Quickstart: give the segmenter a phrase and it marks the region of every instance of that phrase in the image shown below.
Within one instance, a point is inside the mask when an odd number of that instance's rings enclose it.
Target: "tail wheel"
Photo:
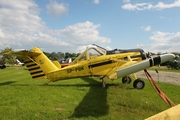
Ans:
[[[134,81],[133,86],[135,88],[139,89],[143,89],[145,86],[145,82],[142,80],[138,79]]]
[[[122,78],[122,83],[125,83],[130,84],[132,80],[131,79],[129,76],[126,76]]]

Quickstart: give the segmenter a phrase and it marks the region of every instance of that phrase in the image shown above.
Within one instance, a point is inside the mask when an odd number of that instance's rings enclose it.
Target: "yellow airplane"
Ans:
[[[14,55],[22,58],[30,73],[33,79],[34,78],[44,78],[49,80],[49,82],[54,82],[59,80],[63,80],[72,78],[83,77],[95,76],[99,77],[102,81],[103,85],[105,88],[105,84],[104,80],[107,78],[113,80],[117,79],[121,77],[124,84],[125,82],[130,83],[131,79],[135,79],[133,84],[134,88],[141,89],[143,89],[145,85],[144,81],[138,79],[134,73],[141,70],[157,65],[170,60],[176,57],[172,54],[166,54],[158,56],[152,58],[148,58],[146,53],[141,49],[134,49],[122,50],[116,49],[109,51],[99,46],[93,44],[92,46],[88,48],[81,54],[70,64],[66,67],[61,68],[61,66],[57,60],[53,62],[49,59],[47,57],[38,47],[36,47],[30,50],[25,50],[10,52],[8,54]]]

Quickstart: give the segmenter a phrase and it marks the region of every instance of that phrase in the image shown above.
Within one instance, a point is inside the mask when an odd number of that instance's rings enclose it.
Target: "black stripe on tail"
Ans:
[[[33,79],[41,78],[42,80],[42,78],[46,79],[47,78],[43,71],[41,70],[40,66],[30,59],[26,59],[25,61],[24,59],[24,62],[28,69]]]

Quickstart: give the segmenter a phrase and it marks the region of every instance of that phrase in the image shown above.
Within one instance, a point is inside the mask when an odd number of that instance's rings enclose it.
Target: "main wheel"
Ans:
[[[134,81],[133,86],[135,88],[139,89],[143,89],[145,86],[145,82],[142,80],[138,79]]]
[[[129,76],[126,76],[122,78],[122,83],[125,83],[130,84],[132,80],[131,79]]]

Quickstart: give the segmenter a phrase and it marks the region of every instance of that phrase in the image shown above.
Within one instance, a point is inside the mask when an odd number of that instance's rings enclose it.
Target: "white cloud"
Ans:
[[[27,31],[25,30],[32,31],[37,30],[37,28],[40,28],[44,26],[42,20],[41,22],[41,18],[37,15],[39,14],[39,10],[36,4],[30,1],[12,1],[10,2],[6,0],[1,0],[0,3],[0,12],[1,18],[0,16],[1,29],[8,29],[15,28],[14,30]]]
[[[22,48],[27,49],[31,49],[33,45],[34,46],[38,46],[49,52],[56,51],[67,52],[77,52],[76,48],[80,45],[85,44],[99,43],[103,44],[107,43],[111,41],[109,38],[101,37],[97,29],[97,28],[101,26],[99,24],[95,25],[91,22],[88,21],[83,23],[79,23],[72,25],[69,26],[61,30],[53,30],[48,28],[43,21],[39,16],[40,12],[40,10],[36,4],[31,0],[19,0],[8,2],[10,1],[4,0],[0,0],[0,49],[4,49],[6,47],[11,47],[14,49]]]
[[[0,38],[4,38],[4,35],[2,30],[0,28]]]
[[[124,3],[129,3],[131,1],[129,0],[123,0]]]
[[[128,10],[140,10],[151,9],[152,7],[153,6],[149,3],[139,3],[134,5],[130,3],[128,3],[124,5],[123,4],[122,8]]]
[[[112,41],[108,38],[102,37],[100,36],[98,31],[97,28],[101,26],[99,24],[95,25],[91,22],[87,21],[83,23],[79,23],[72,25],[68,26],[64,29],[63,30],[59,30],[55,31],[61,36],[65,36],[63,37],[67,38],[67,42],[72,44],[81,45],[94,43],[97,44],[105,44],[110,42]]]
[[[150,31],[151,30],[151,26],[147,26],[144,30],[146,31]]]
[[[61,4],[55,1],[51,1],[48,5],[46,5],[47,12],[51,15],[55,17],[59,17],[63,15],[63,14],[68,12],[68,5],[63,3],[61,3]]]
[[[43,30],[45,27],[44,23],[38,15],[39,15],[39,11],[40,12],[38,7],[34,2],[30,0],[22,1],[12,1],[10,2],[6,0],[1,0],[0,3],[0,23],[1,35],[0,40],[1,44],[0,48],[13,45],[20,46],[24,43],[27,43],[27,41],[32,41],[32,35],[36,32]]]
[[[180,7],[180,0],[176,0],[172,3],[168,4],[162,2],[158,2],[158,3],[154,5],[151,3],[139,3],[135,4],[127,3],[121,7],[123,8],[121,9],[130,10],[148,10],[153,9],[158,10],[171,8],[176,7]]]
[[[150,41],[151,40],[155,42],[151,47],[151,49],[155,50],[153,51],[164,52],[180,52],[180,32],[174,33],[172,33],[166,32],[157,31],[152,34],[154,35],[150,37]]]
[[[100,0],[94,0],[95,5],[96,4],[99,4],[100,2]]]
[[[137,47],[140,48],[144,49],[147,53],[148,51],[150,52],[157,53],[159,52],[164,53],[169,52],[167,53],[174,52],[180,52],[180,32],[173,33],[167,32],[155,31],[157,32],[153,32],[153,34],[150,38],[149,44],[137,44]]]
[[[86,51],[87,45],[81,45],[83,46],[79,46],[77,50],[78,50],[77,53],[82,53],[85,49]]]
[[[177,43],[175,42],[180,42],[179,38],[180,40],[180,32],[174,33],[172,33],[166,32],[157,31],[152,34],[154,35],[150,37],[150,39],[155,41],[162,42],[166,42],[170,43],[174,42]]]
[[[106,46],[106,50],[111,50],[113,49],[109,46]]]
[[[161,16],[159,16],[160,19],[169,20],[167,21],[172,21],[172,19],[167,17]]]
[[[146,26],[148,27],[141,26],[141,28],[145,31],[150,31],[151,30],[151,26]]]

